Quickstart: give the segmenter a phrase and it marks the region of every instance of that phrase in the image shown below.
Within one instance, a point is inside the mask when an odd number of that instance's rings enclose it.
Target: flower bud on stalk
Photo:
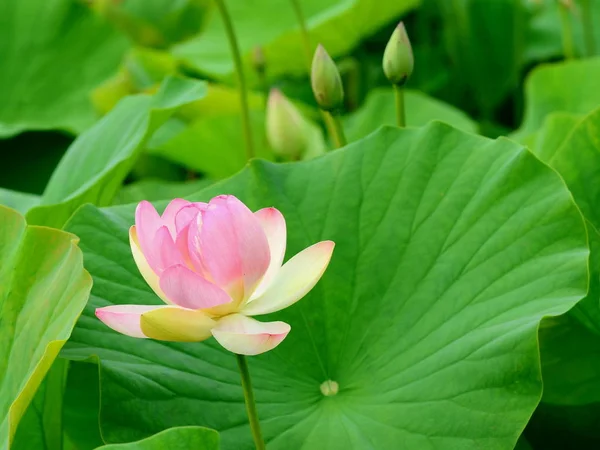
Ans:
[[[270,92],[267,105],[266,120],[266,130],[268,142],[276,154],[294,159],[299,159],[307,146],[305,120],[302,116],[297,108],[283,95],[279,89],[273,88]]]
[[[311,83],[313,92],[318,105],[323,111],[332,111],[342,108],[344,95],[342,82],[340,74],[334,62],[322,45],[319,44],[313,57],[311,73]]]
[[[399,22],[385,48],[383,59],[383,69],[386,76],[391,83],[397,86],[403,86],[413,72],[414,60],[411,44],[405,29],[403,22]]]

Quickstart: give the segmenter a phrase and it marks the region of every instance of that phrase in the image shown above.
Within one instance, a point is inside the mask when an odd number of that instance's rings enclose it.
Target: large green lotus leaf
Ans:
[[[23,216],[11,209],[0,206],[0,254],[2,258],[0,269],[0,339],[2,347],[0,354],[0,449],[7,449],[14,435],[17,425],[47,371],[70,333],[87,301],[92,282],[91,277],[83,268],[83,261],[76,236],[56,229],[27,225]]]
[[[266,59],[268,75],[274,77],[284,74],[303,74],[308,70],[299,26],[291,1],[269,0],[255,0],[251,2],[241,1],[227,1],[241,50],[245,55],[247,73],[251,73],[250,68],[251,54],[254,47],[262,45]],[[347,53],[363,39],[411,9],[419,5],[421,0],[396,0],[392,2],[382,2],[374,0],[298,0],[305,18],[313,47],[319,43],[323,44],[330,54],[334,57]],[[204,32],[197,37],[174,47],[172,52],[197,70],[218,77],[228,76],[232,74],[234,67],[224,28],[219,14],[213,14]]]
[[[575,60],[538,66],[528,77],[525,84],[525,100],[526,104],[524,120],[519,129],[513,136],[517,139],[521,139],[535,132],[542,127],[544,120],[548,114],[560,111],[575,114],[588,114],[600,105],[600,92],[597,88],[596,80],[600,77],[600,58],[590,58],[592,59]]]
[[[128,44],[112,27],[93,14],[83,2],[68,0],[21,0],[0,2],[0,53],[2,60],[0,75],[0,137],[6,137],[28,129],[59,129],[78,134],[97,120],[89,96],[91,90],[115,71]]]
[[[187,450],[191,449],[200,450],[219,450],[219,434],[214,430],[202,427],[181,427],[168,429],[148,438],[135,442],[130,443],[106,445],[98,448],[98,450],[161,450],[165,449],[174,450]]]
[[[257,161],[233,178],[211,186],[193,199],[206,199],[223,192],[236,195],[254,209],[271,205],[281,209],[288,223],[288,258],[311,243],[330,238],[337,243],[332,263],[317,287],[302,302],[272,316],[290,322],[293,332],[276,350],[250,359],[259,412],[269,448],[385,449],[401,447],[408,449],[512,449],[542,394],[536,332],[541,317],[564,313],[586,293],[588,252],[583,221],[560,177],[522,147],[506,139],[494,141],[435,123],[420,129],[385,128],[342,149],[310,161],[280,165]],[[130,254],[127,231],[133,221],[134,205],[99,209],[88,204],[75,214],[66,228],[80,236],[86,264],[95,281],[92,297],[63,355],[75,359],[98,355],[101,369],[101,428],[107,442],[121,442],[141,438],[173,426],[200,425],[220,430],[224,449],[252,449],[235,358],[211,340],[196,345],[132,339],[115,333],[95,318],[94,308],[118,303],[160,304],[139,274]],[[324,397],[319,386],[329,379],[339,383],[339,393]]]
[[[142,94],[123,99],[118,106],[90,129],[78,137],[69,148],[53,174],[41,199],[41,204],[29,211],[27,217],[30,222],[52,226],[61,227],[75,210],[82,204],[88,202],[100,205],[109,205],[152,133],[170,117],[178,107],[202,98],[206,92],[206,83],[189,79],[170,77],[163,82],[159,91],[153,96]]]
[[[396,125],[396,118],[395,95],[392,89],[386,88],[379,88],[371,91],[360,109],[345,119],[344,126],[348,140],[352,141],[362,138],[374,131],[382,125]],[[407,90],[405,94],[406,117],[408,126],[422,126],[433,120],[443,121],[459,129],[475,133],[477,129],[477,124],[461,111],[451,106],[417,91]]]
[[[600,108],[578,121],[567,115],[552,115],[547,118],[536,142],[535,153],[562,176],[587,220],[588,236],[591,250],[590,265],[590,286],[587,298],[581,302],[565,317],[540,330],[542,365],[545,386],[544,401],[560,404],[575,405],[600,402],[600,364],[597,355],[600,350],[600,236],[598,232],[600,228],[600,189],[597,182],[600,172]]]

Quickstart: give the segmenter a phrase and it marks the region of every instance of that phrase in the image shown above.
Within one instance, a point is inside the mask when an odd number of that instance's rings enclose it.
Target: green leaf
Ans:
[[[385,88],[371,90],[363,106],[356,112],[346,118],[344,126],[348,140],[353,141],[364,137],[383,125],[396,125],[395,95],[392,89]],[[405,94],[405,105],[407,122],[407,126],[422,126],[433,120],[440,120],[462,130],[475,133],[477,129],[477,124],[461,111],[453,107],[420,92],[407,90]]]
[[[103,444],[99,427],[99,373],[97,364],[77,361],[71,361],[68,374],[64,398],[63,426],[66,437],[74,446],[78,450],[91,450]]]
[[[128,44],[115,30],[93,14],[82,2],[70,0],[18,0],[0,2],[0,52],[3,68],[0,73],[0,137],[7,137],[29,129],[59,129],[78,134],[91,125],[97,119],[89,97],[91,90],[115,71]]]
[[[87,300],[92,281],[89,275],[83,268],[82,256],[77,244],[77,236],[55,229],[27,225],[24,218],[15,211],[4,207],[0,207],[0,254],[2,258],[0,273],[0,339],[3,344],[0,356],[0,448],[8,448],[18,424],[35,392],[70,333]]]
[[[362,140],[309,162],[278,165],[256,161],[238,175],[209,188],[193,198],[205,200],[217,194],[235,194],[253,209],[273,205],[282,211],[288,223],[288,258],[308,245],[327,238],[337,242],[333,261],[317,287],[298,304],[272,316],[292,324],[292,333],[274,351],[249,359],[264,434],[271,450],[292,448],[363,449],[395,448],[400,441],[405,449],[512,449],[542,395],[536,330],[542,317],[564,313],[586,293],[588,253],[583,220],[561,178],[522,147],[506,139],[494,141],[436,123],[417,129],[384,128]],[[198,344],[170,343],[129,338],[115,333],[94,317],[95,307],[124,303],[160,304],[139,274],[130,253],[127,231],[133,220],[133,206],[99,209],[86,205],[75,214],[66,228],[80,236],[87,266],[95,280],[91,300],[63,354],[67,359],[98,355],[101,369],[101,429],[108,443],[137,439],[173,426],[200,425],[220,430],[224,449],[251,449],[251,441],[235,359],[212,340]],[[329,379],[339,383],[339,393],[324,397],[319,386]]]
[[[588,114],[600,105],[600,92],[595,81],[600,77],[600,58],[569,61],[539,66],[533,70],[526,80],[525,89],[526,108],[523,122],[513,137],[517,140],[537,131],[542,125],[547,115],[554,112],[565,112],[575,114]]]
[[[98,7],[106,17],[117,25],[140,45],[148,47],[165,47],[183,39],[190,37],[199,30],[206,18],[210,3],[208,0],[180,0],[176,1],[168,0],[128,0],[119,2],[101,2]]]
[[[585,327],[570,313],[559,319],[551,322],[540,330],[540,344],[543,363],[542,367],[544,380],[544,402],[565,405],[581,405],[600,402],[600,393],[598,387],[600,380],[600,334],[594,332]]]
[[[207,428],[190,426],[186,427],[172,428],[159,433],[151,437],[133,443],[106,445],[98,448],[98,450],[161,450],[165,449],[174,450],[187,450],[191,449],[198,450],[219,450],[219,434],[215,431]]]
[[[283,74],[305,74],[307,70],[307,62],[304,51],[299,24],[291,0],[274,8],[272,2],[267,0],[256,0],[251,2],[229,1],[227,5],[231,15],[240,48],[245,55],[245,61],[248,67],[246,73],[251,74],[250,65],[252,49],[257,46],[263,47],[267,63],[267,72],[270,77],[277,77]],[[318,43],[322,43],[332,57],[340,56],[349,52],[364,38],[374,33],[381,27],[420,4],[420,0],[396,0],[392,2],[381,2],[374,0],[299,0],[309,33],[313,50]],[[199,71],[215,77],[224,77],[233,74],[233,64],[224,27],[219,14],[214,14],[210,19],[204,32],[196,38],[175,46],[172,50],[174,54]]]
[[[560,3],[556,1],[529,3],[531,16],[525,50],[526,61],[533,62],[544,61],[559,58],[564,56],[561,27]],[[569,14],[574,47],[576,55],[581,57],[591,54],[585,41],[584,23],[588,18],[594,29],[600,20],[600,3],[593,0],[579,0],[573,4],[572,13]],[[593,33],[595,49],[600,49],[600,34],[596,29]],[[590,6],[589,12],[584,8],[586,1]]]
[[[200,190],[210,185],[213,181],[209,179],[201,179],[187,182],[167,182],[159,180],[144,180],[124,186],[117,194],[113,202],[115,204],[121,204],[136,203],[145,200],[152,201],[169,200],[178,197],[187,196]]]
[[[40,197],[34,194],[27,193],[0,188],[0,204],[14,209],[23,214],[24,214],[30,209],[38,205],[40,201]]]
[[[466,95],[472,96],[479,109],[488,117],[492,110],[501,103],[509,91],[517,86],[521,69],[526,32],[526,17],[522,0],[438,0],[436,4],[440,11],[443,22],[441,28],[444,35],[444,42],[454,67],[452,73],[455,79],[451,83],[464,91]]]
[[[56,358],[37,391],[19,424],[12,447],[13,450],[27,450],[31,449],[58,450],[63,450],[63,429],[62,425],[63,407],[63,397],[69,364],[67,360],[60,358]]]
[[[159,91],[153,96],[141,94],[123,99],[118,106],[90,129],[78,137],[69,148],[53,174],[41,199],[41,204],[28,212],[27,217],[30,223],[61,227],[75,210],[81,205],[88,202],[100,205],[109,205],[152,133],[170,117],[178,107],[202,98],[206,92],[206,83],[182,78],[169,77],[163,83]]]
[[[214,179],[230,176],[243,168],[247,161],[242,125],[238,90],[211,84],[205,98],[184,108],[180,114],[188,123],[180,119],[173,119],[157,132],[155,137],[149,144],[150,152],[205,174]],[[263,96],[252,92],[249,97],[250,119],[256,156],[265,159],[274,159],[267,142],[265,132],[265,100]]]
[[[600,108],[579,120],[569,115],[549,115],[536,142],[535,153],[563,177],[587,221],[589,242],[591,250],[590,263],[590,286],[587,298],[581,302],[566,317],[540,330],[543,375],[545,385],[544,400],[552,403],[575,405],[600,401],[600,364],[597,355],[600,350],[600,233],[600,211],[598,207],[600,200],[600,189],[597,182],[600,176]]]

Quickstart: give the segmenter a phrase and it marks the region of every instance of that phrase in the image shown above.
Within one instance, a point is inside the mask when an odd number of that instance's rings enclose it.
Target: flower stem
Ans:
[[[224,0],[215,0],[218,9],[224,24],[234,62],[236,72],[240,91],[240,100],[242,119],[242,123],[244,138],[246,149],[247,159],[254,158],[254,150],[248,103],[248,90],[244,73],[241,56],[237,40],[231,19]]]
[[[326,111],[322,111],[327,121],[328,125],[332,132],[331,136],[335,144],[336,148],[344,147],[347,143],[339,115]]]
[[[582,17],[583,27],[585,39],[587,56],[595,56],[595,42],[593,20],[592,13],[591,0],[582,0],[581,5],[582,13]]]
[[[236,354],[237,362],[240,370],[244,394],[247,413],[256,450],[265,450],[266,448],[262,436],[252,387],[251,380],[247,363],[245,356],[243,355]]]
[[[559,7],[561,19],[561,29],[563,45],[563,51],[565,59],[571,59],[575,58],[575,54],[573,38],[573,34],[571,20],[571,13],[570,8],[559,1]]]
[[[405,127],[405,113],[404,96],[404,92],[402,87],[398,85],[394,85],[395,97],[396,110],[397,122],[398,127],[402,128]]]
[[[290,0],[294,9],[295,14],[300,27],[302,40],[306,61],[310,72],[311,61],[312,57],[312,53],[309,33],[299,0]]]

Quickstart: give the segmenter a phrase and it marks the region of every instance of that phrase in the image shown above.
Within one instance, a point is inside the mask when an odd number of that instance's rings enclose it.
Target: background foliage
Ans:
[[[400,443],[407,449],[529,449],[596,448],[600,443],[600,247],[600,90],[600,27],[600,2],[549,0],[299,0],[312,51],[321,42],[338,63],[344,83],[345,99],[342,121],[350,146],[334,150],[311,94],[303,32],[291,0],[228,0],[250,86],[249,105],[257,160],[247,164],[234,66],[221,18],[210,0],[27,0],[0,2],[0,229],[0,448],[58,450],[188,448],[252,449],[235,359],[210,340],[202,345],[139,341],[112,332],[94,317],[94,307],[123,303],[156,304],[157,300],[135,268],[126,239],[136,202],[147,198],[162,207],[167,199],[182,197],[205,200],[218,193],[236,194],[253,209],[274,205],[285,214],[289,229],[289,255],[320,238],[337,242],[333,263],[315,290],[302,303],[275,315],[292,324],[293,331],[280,348],[250,360],[268,448],[388,449]],[[265,133],[265,103],[271,86],[281,89],[311,123],[308,151],[293,162],[273,151]],[[397,21],[404,20],[415,52],[415,71],[406,89],[407,130],[395,129],[394,95],[381,70],[382,51]],[[336,396],[324,396],[319,386],[328,380],[336,380],[341,388]],[[256,66],[256,47],[264,53],[264,74]]]

